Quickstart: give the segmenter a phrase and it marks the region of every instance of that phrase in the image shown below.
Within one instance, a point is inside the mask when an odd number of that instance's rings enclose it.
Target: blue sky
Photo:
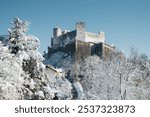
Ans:
[[[150,0],[0,0],[0,35],[4,34],[8,34],[6,30],[10,27],[10,23],[14,17],[19,17],[20,19],[27,20],[31,23],[28,33],[36,36],[41,40],[41,45],[40,52],[43,53],[47,48],[50,44],[50,39],[52,35],[52,29],[57,26],[61,27],[62,29],[75,30],[75,22],[82,21],[86,23],[86,31],[91,32],[97,33],[100,31],[104,31],[106,35],[106,42],[110,44],[114,44],[118,48],[126,53],[126,55],[129,55],[130,49],[132,47],[136,48],[141,53],[146,53],[150,58],[150,51],[149,53],[150,45]]]

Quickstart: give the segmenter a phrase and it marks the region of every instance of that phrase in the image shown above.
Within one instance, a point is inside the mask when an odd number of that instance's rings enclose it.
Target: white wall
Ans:
[[[85,42],[93,42],[94,43],[105,42],[104,36],[102,36],[99,34],[89,33],[91,32],[86,32],[85,35]]]

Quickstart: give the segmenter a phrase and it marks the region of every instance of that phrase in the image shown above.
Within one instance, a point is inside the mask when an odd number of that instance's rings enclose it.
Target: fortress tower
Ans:
[[[53,37],[55,38],[61,35],[61,33],[62,35],[61,28],[57,27],[53,29]]]
[[[76,36],[77,38],[76,39],[80,41],[85,41],[85,23],[83,22],[79,22],[77,23],[76,24]]]

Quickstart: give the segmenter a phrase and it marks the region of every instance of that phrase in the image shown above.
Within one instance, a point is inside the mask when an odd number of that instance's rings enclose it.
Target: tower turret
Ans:
[[[76,24],[77,37],[77,41],[78,40],[84,41],[85,39],[85,23],[83,22],[79,22],[77,23]]]
[[[55,38],[61,35],[61,28],[57,27],[53,29],[53,38]]]

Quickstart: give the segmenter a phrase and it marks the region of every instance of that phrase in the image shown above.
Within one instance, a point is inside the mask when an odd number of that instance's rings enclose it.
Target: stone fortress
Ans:
[[[111,46],[105,43],[105,34],[104,32],[100,32],[97,34],[89,32],[86,32],[85,27],[85,23],[83,22],[80,22],[76,23],[76,29],[72,31],[71,31],[66,30],[62,31],[61,28],[57,27],[53,29],[53,36],[51,39],[51,47],[48,47],[48,56],[50,56],[54,53],[59,52],[64,52],[69,54],[67,55],[71,55],[74,59],[78,61],[83,60],[87,57],[93,55],[97,55],[103,58],[105,58],[109,57],[112,52],[114,51],[115,47],[113,46]]]

